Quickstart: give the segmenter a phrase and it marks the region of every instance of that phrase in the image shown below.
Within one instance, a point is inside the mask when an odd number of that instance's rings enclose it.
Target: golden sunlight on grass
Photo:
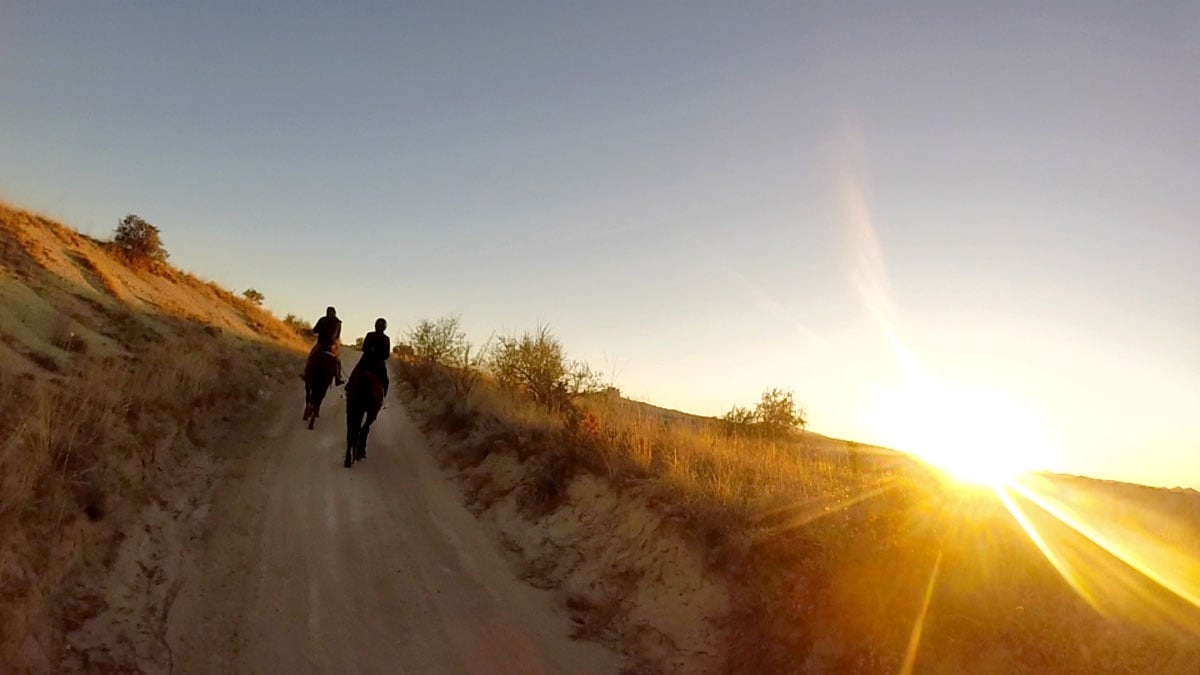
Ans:
[[[1088,604],[1105,616],[1118,616],[1145,624],[1166,626],[1200,636],[1200,564],[1193,530],[1179,523],[1172,514],[1114,498],[1112,494],[1098,494],[1080,484],[1071,484],[1046,476],[1030,475],[997,490],[1000,499],[1053,567]]]
[[[1022,473],[1047,468],[1052,456],[1052,448],[1047,434],[1036,415],[1018,401],[997,391],[943,384],[924,377],[886,400],[878,415],[878,425],[892,447],[911,453],[925,463],[961,481],[988,486],[1006,485]]]
[[[630,401],[613,392],[576,397],[565,415],[481,377],[468,393],[455,386],[455,371],[404,361],[399,369],[416,411],[451,435],[447,464],[469,472],[472,494],[487,494],[485,475],[513,477],[494,453],[510,452],[522,466],[524,503],[552,504],[529,517],[541,528],[552,513],[584,513],[587,492],[571,486],[590,473],[633,499],[645,499],[697,542],[697,552],[730,589],[729,672],[957,672],[993,673],[1200,672],[1200,502],[1192,491],[1171,491],[1048,473],[1019,473],[1055,461],[1033,415],[1003,394],[945,385],[916,388],[890,401],[896,428],[929,450],[913,457],[805,433],[779,437],[739,434],[714,421]],[[626,582],[642,572],[620,569]],[[1041,450],[1021,454],[1015,446]]]

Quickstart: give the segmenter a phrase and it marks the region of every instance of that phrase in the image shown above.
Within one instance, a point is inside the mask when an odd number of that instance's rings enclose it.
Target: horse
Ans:
[[[322,403],[338,369],[337,357],[330,351],[320,347],[310,355],[304,372],[305,390],[305,407],[303,419],[309,422],[308,429],[312,430],[316,420],[319,416]]]
[[[344,466],[349,469],[355,461],[360,461],[366,458],[366,444],[371,425],[375,420],[382,406],[384,398],[384,387],[378,376],[368,368],[355,368],[345,386],[347,425],[347,443]]]

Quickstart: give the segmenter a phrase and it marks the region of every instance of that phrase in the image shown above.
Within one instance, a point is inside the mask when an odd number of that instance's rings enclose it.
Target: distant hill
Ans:
[[[721,420],[716,417],[699,415],[659,406],[649,403],[623,397],[614,387],[604,392],[591,395],[593,401],[616,408],[626,415],[637,415],[658,420],[665,424],[684,425],[699,429],[721,424]],[[842,455],[852,452],[860,453],[864,456],[869,456],[897,461],[910,459],[908,454],[888,448],[828,436],[805,429],[794,433],[794,438],[799,447],[809,452],[826,453]]]

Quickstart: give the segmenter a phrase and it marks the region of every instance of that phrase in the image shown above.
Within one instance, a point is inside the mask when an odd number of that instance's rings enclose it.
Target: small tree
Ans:
[[[434,321],[423,319],[406,334],[407,341],[417,358],[449,366],[461,358],[468,348],[467,336],[460,326],[460,318],[456,315],[450,315]]]
[[[793,392],[773,388],[764,391],[760,401],[753,410],[740,406],[735,406],[721,418],[721,425],[725,432],[731,435],[739,434],[746,435],[751,434],[775,436],[804,428],[807,423],[805,411],[795,405]]]
[[[118,224],[113,241],[114,245],[119,252],[129,260],[139,262],[165,263],[169,255],[163,246],[158,228],[136,215],[130,213]]]
[[[265,296],[260,292],[255,289],[251,288],[244,291],[243,295],[248,301],[257,306],[261,306],[265,300]]]
[[[754,415],[758,423],[763,425],[766,430],[773,433],[802,429],[806,424],[805,412],[796,406],[792,392],[773,388],[763,392],[762,397],[755,409]]]
[[[488,360],[488,367],[500,385],[525,392],[538,402],[553,407],[566,396],[566,380],[568,369],[562,345],[550,332],[548,326],[539,326],[534,333],[525,333],[519,338],[512,336],[498,338]]]

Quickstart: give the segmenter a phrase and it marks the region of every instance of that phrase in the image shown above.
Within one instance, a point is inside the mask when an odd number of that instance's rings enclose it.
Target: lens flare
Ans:
[[[1116,616],[1148,624],[1167,626],[1200,636],[1200,565],[1192,529],[1177,521],[1172,515],[1120,497],[1116,487],[1110,486],[1102,492],[1064,478],[1030,475],[996,491],[1006,507],[1066,582],[1092,607],[1106,616]]]
[[[993,494],[1066,583],[1095,610],[1107,616],[1164,626],[1200,637],[1200,545],[1185,505],[1172,512],[1160,493],[1149,499],[1132,493],[1145,488],[1032,473],[1056,465],[1055,443],[1033,408],[1003,389],[936,378],[926,371],[902,339],[897,306],[892,302],[883,249],[871,216],[861,159],[865,155],[860,137],[851,128],[844,141],[845,156],[838,168],[838,188],[850,250],[850,278],[868,315],[873,319],[895,360],[897,376],[892,387],[878,386],[875,406],[868,423],[877,438],[958,480],[985,486],[990,489],[950,491],[953,499],[979,493],[990,501]],[[946,584],[950,573],[942,571],[940,552],[908,642],[902,672],[912,672],[940,573]]]
[[[883,248],[872,218],[859,160],[864,144],[851,132],[846,140],[847,152],[838,168],[838,189],[850,250],[850,278],[867,313],[873,318],[895,359],[902,383],[890,390],[884,387],[875,413],[868,422],[875,436],[891,447],[907,452],[963,481],[991,486],[1004,484],[1021,472],[1049,468],[1053,446],[1043,425],[1031,407],[997,389],[937,380],[929,374],[902,339],[896,319],[898,310],[892,299]]]
[[[883,399],[876,421],[892,447],[912,454],[922,461],[962,481],[989,486],[1004,485],[1022,473],[1047,468],[1053,454],[1048,435],[1036,414],[1013,397],[996,390],[942,384],[924,376],[905,389]]]
[[[901,675],[910,675],[914,669],[924,627],[942,563],[943,554],[940,550],[935,562],[924,594],[919,614],[914,622],[901,671]]]

